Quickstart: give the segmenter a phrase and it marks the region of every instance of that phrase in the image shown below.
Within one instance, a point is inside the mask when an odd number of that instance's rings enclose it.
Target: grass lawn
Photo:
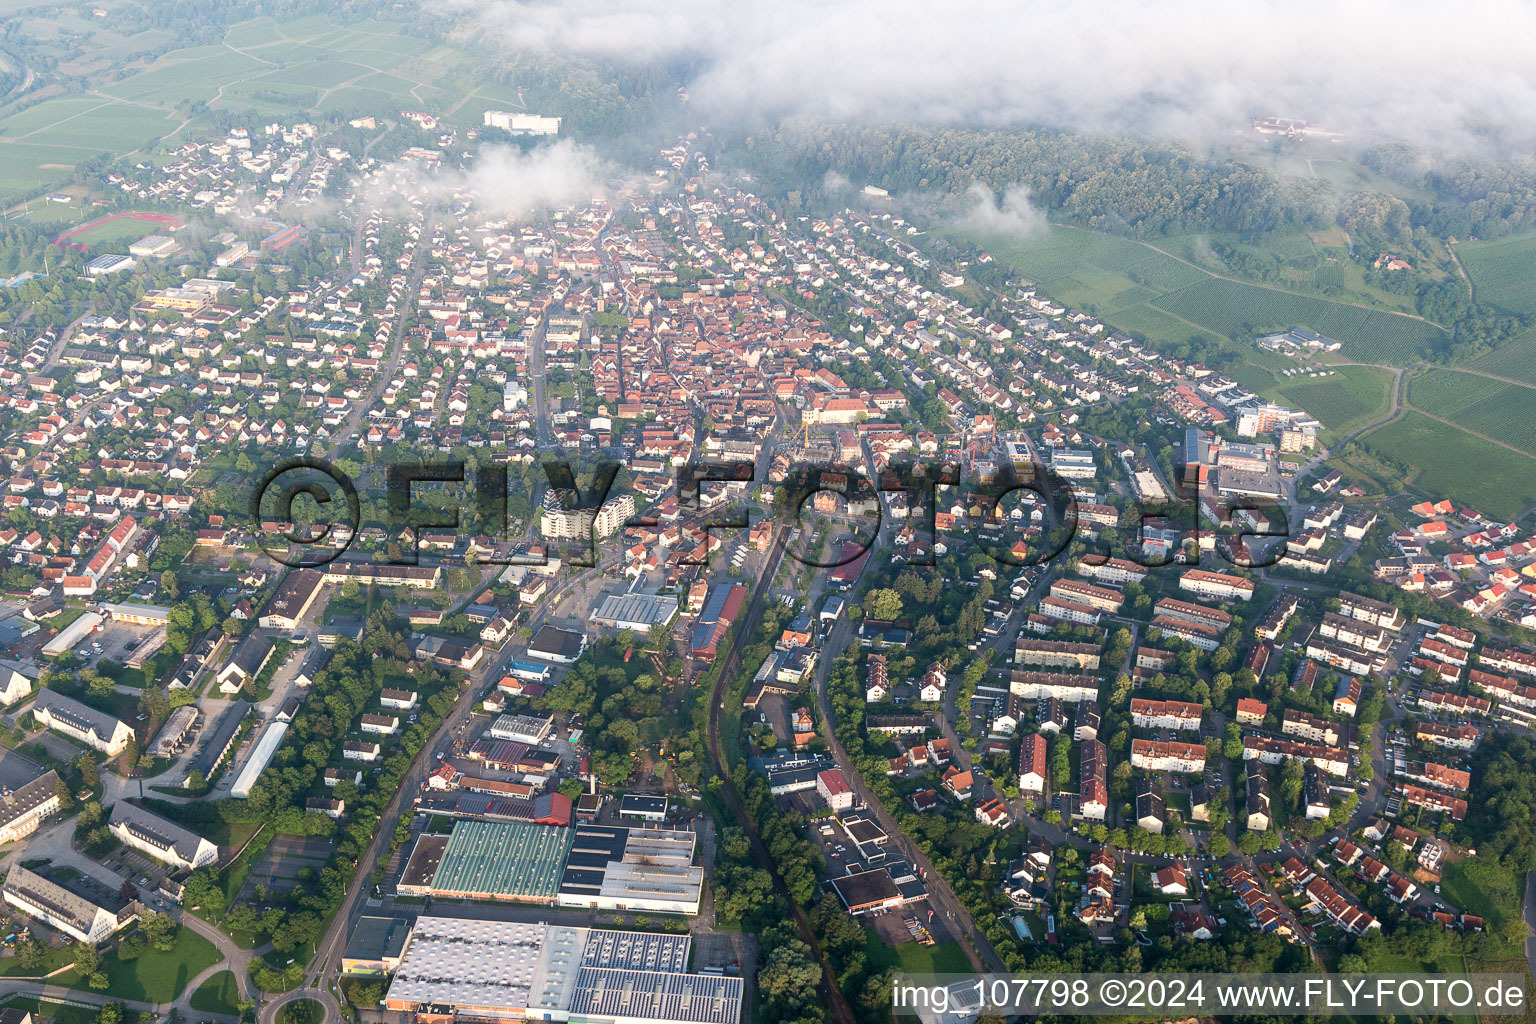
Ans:
[[[239,857],[227,866],[222,875],[227,904],[232,904],[249,874],[264,852],[274,833],[266,832],[247,845]]]
[[[0,976],[7,977],[21,976],[26,977],[41,976],[73,962],[68,948],[60,950],[50,950],[49,958],[43,967],[35,969],[23,967],[16,956],[7,956],[0,960]]]
[[[223,971],[213,976],[194,992],[190,1001],[192,1008],[203,1012],[235,1015],[239,1013],[239,994],[235,975],[229,971]]]
[[[885,944],[877,932],[865,928],[865,957],[871,971],[894,969],[911,974],[948,973],[952,974],[969,973],[972,968],[969,960],[958,942],[953,941],[927,946],[914,942],[904,942],[893,948]]]
[[[28,1012],[34,1015],[34,1021],[39,1017],[46,1018],[54,1024],[96,1024],[99,1018],[99,1010],[94,1007],[72,1006],[50,1000],[40,1000],[32,997],[12,996],[0,1001],[7,1008]],[[133,1018],[130,1010],[129,1018]]]
[[[316,1001],[304,999],[291,1002],[284,1005],[277,1012],[277,1024],[314,1024],[324,1018],[324,1007]]]
[[[172,1002],[180,996],[191,979],[208,967],[220,961],[220,955],[214,945],[188,928],[182,927],[173,948],[165,952],[149,949],[137,960],[126,962],[119,961],[114,951],[103,956],[102,968],[109,978],[108,992],[119,998],[153,1002]],[[72,973],[60,976],[60,983],[89,992],[84,979]]]
[[[1523,880],[1514,874],[1492,863],[1471,859],[1463,859],[1443,866],[1441,882],[1442,894],[1447,901],[1471,914],[1484,918],[1487,935],[1501,938],[1515,921],[1514,927],[1523,932],[1523,926],[1519,925]],[[1517,958],[1521,952],[1518,943],[1510,943],[1508,955]]]

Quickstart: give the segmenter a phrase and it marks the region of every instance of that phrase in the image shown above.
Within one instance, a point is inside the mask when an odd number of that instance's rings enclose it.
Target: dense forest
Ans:
[[[1060,218],[1111,233],[1150,235],[1222,230],[1246,234],[1320,227],[1333,219],[1333,198],[1326,183],[1282,178],[1242,163],[1208,159],[1179,144],[1025,129],[926,128],[894,125],[866,126],[791,120],[740,139],[743,160],[766,175],[771,183],[798,190],[808,199],[830,172],[897,191],[959,196],[978,182],[998,191],[1020,185],[1028,187],[1032,201]]]
[[[1530,766],[1536,763],[1536,741],[1529,736],[1491,730],[1473,758],[1473,776],[1479,780],[1475,798],[1469,802],[1467,828],[1476,842],[1479,857],[1521,874],[1536,868],[1536,849],[1531,840],[1536,823],[1536,781]]]
[[[1430,197],[1405,199],[1414,220],[1438,236],[1464,239],[1470,237],[1493,238],[1536,227],[1536,161],[1527,155],[1496,160],[1430,155],[1407,145],[1379,145],[1368,150],[1361,159],[1366,167],[1397,183],[1428,193]]]

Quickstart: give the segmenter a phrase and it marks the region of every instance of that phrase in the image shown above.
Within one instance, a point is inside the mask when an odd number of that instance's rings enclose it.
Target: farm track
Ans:
[[[1447,419],[1428,412],[1405,401],[1402,409],[1411,411],[1497,446],[1508,450],[1529,459],[1536,460],[1536,455]]]
[[[1357,429],[1334,444],[1331,448],[1340,448],[1369,432],[1386,425],[1399,417],[1405,406],[1406,395],[1405,379],[1406,369],[1376,364],[1364,364],[1353,363],[1333,365],[1364,366],[1393,370],[1394,376],[1390,407],[1386,415]]]

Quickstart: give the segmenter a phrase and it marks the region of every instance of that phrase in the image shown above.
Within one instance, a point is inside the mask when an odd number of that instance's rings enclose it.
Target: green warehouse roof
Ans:
[[[572,843],[571,829],[520,822],[499,823],[462,820],[457,822],[432,881],[432,892],[445,895],[456,894],[477,898],[554,901]]]

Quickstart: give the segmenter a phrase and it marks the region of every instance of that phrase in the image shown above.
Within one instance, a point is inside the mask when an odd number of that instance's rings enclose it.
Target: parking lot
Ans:
[[[237,897],[237,901],[255,901],[256,886],[266,886],[266,899],[270,902],[276,897],[291,891],[297,886],[300,873],[306,869],[317,873],[321,870],[333,852],[332,841],[318,837],[277,836],[268,845],[261,858],[251,871]]]
[[[126,662],[133,649],[154,630],[153,626],[108,620],[80,641],[74,649],[75,656],[82,661],[93,664],[103,658],[108,658],[120,664]]]
[[[694,948],[692,970],[700,972],[719,970],[729,974],[740,974],[743,964],[755,964],[757,955],[757,937],[749,933],[701,931],[693,935]]]

